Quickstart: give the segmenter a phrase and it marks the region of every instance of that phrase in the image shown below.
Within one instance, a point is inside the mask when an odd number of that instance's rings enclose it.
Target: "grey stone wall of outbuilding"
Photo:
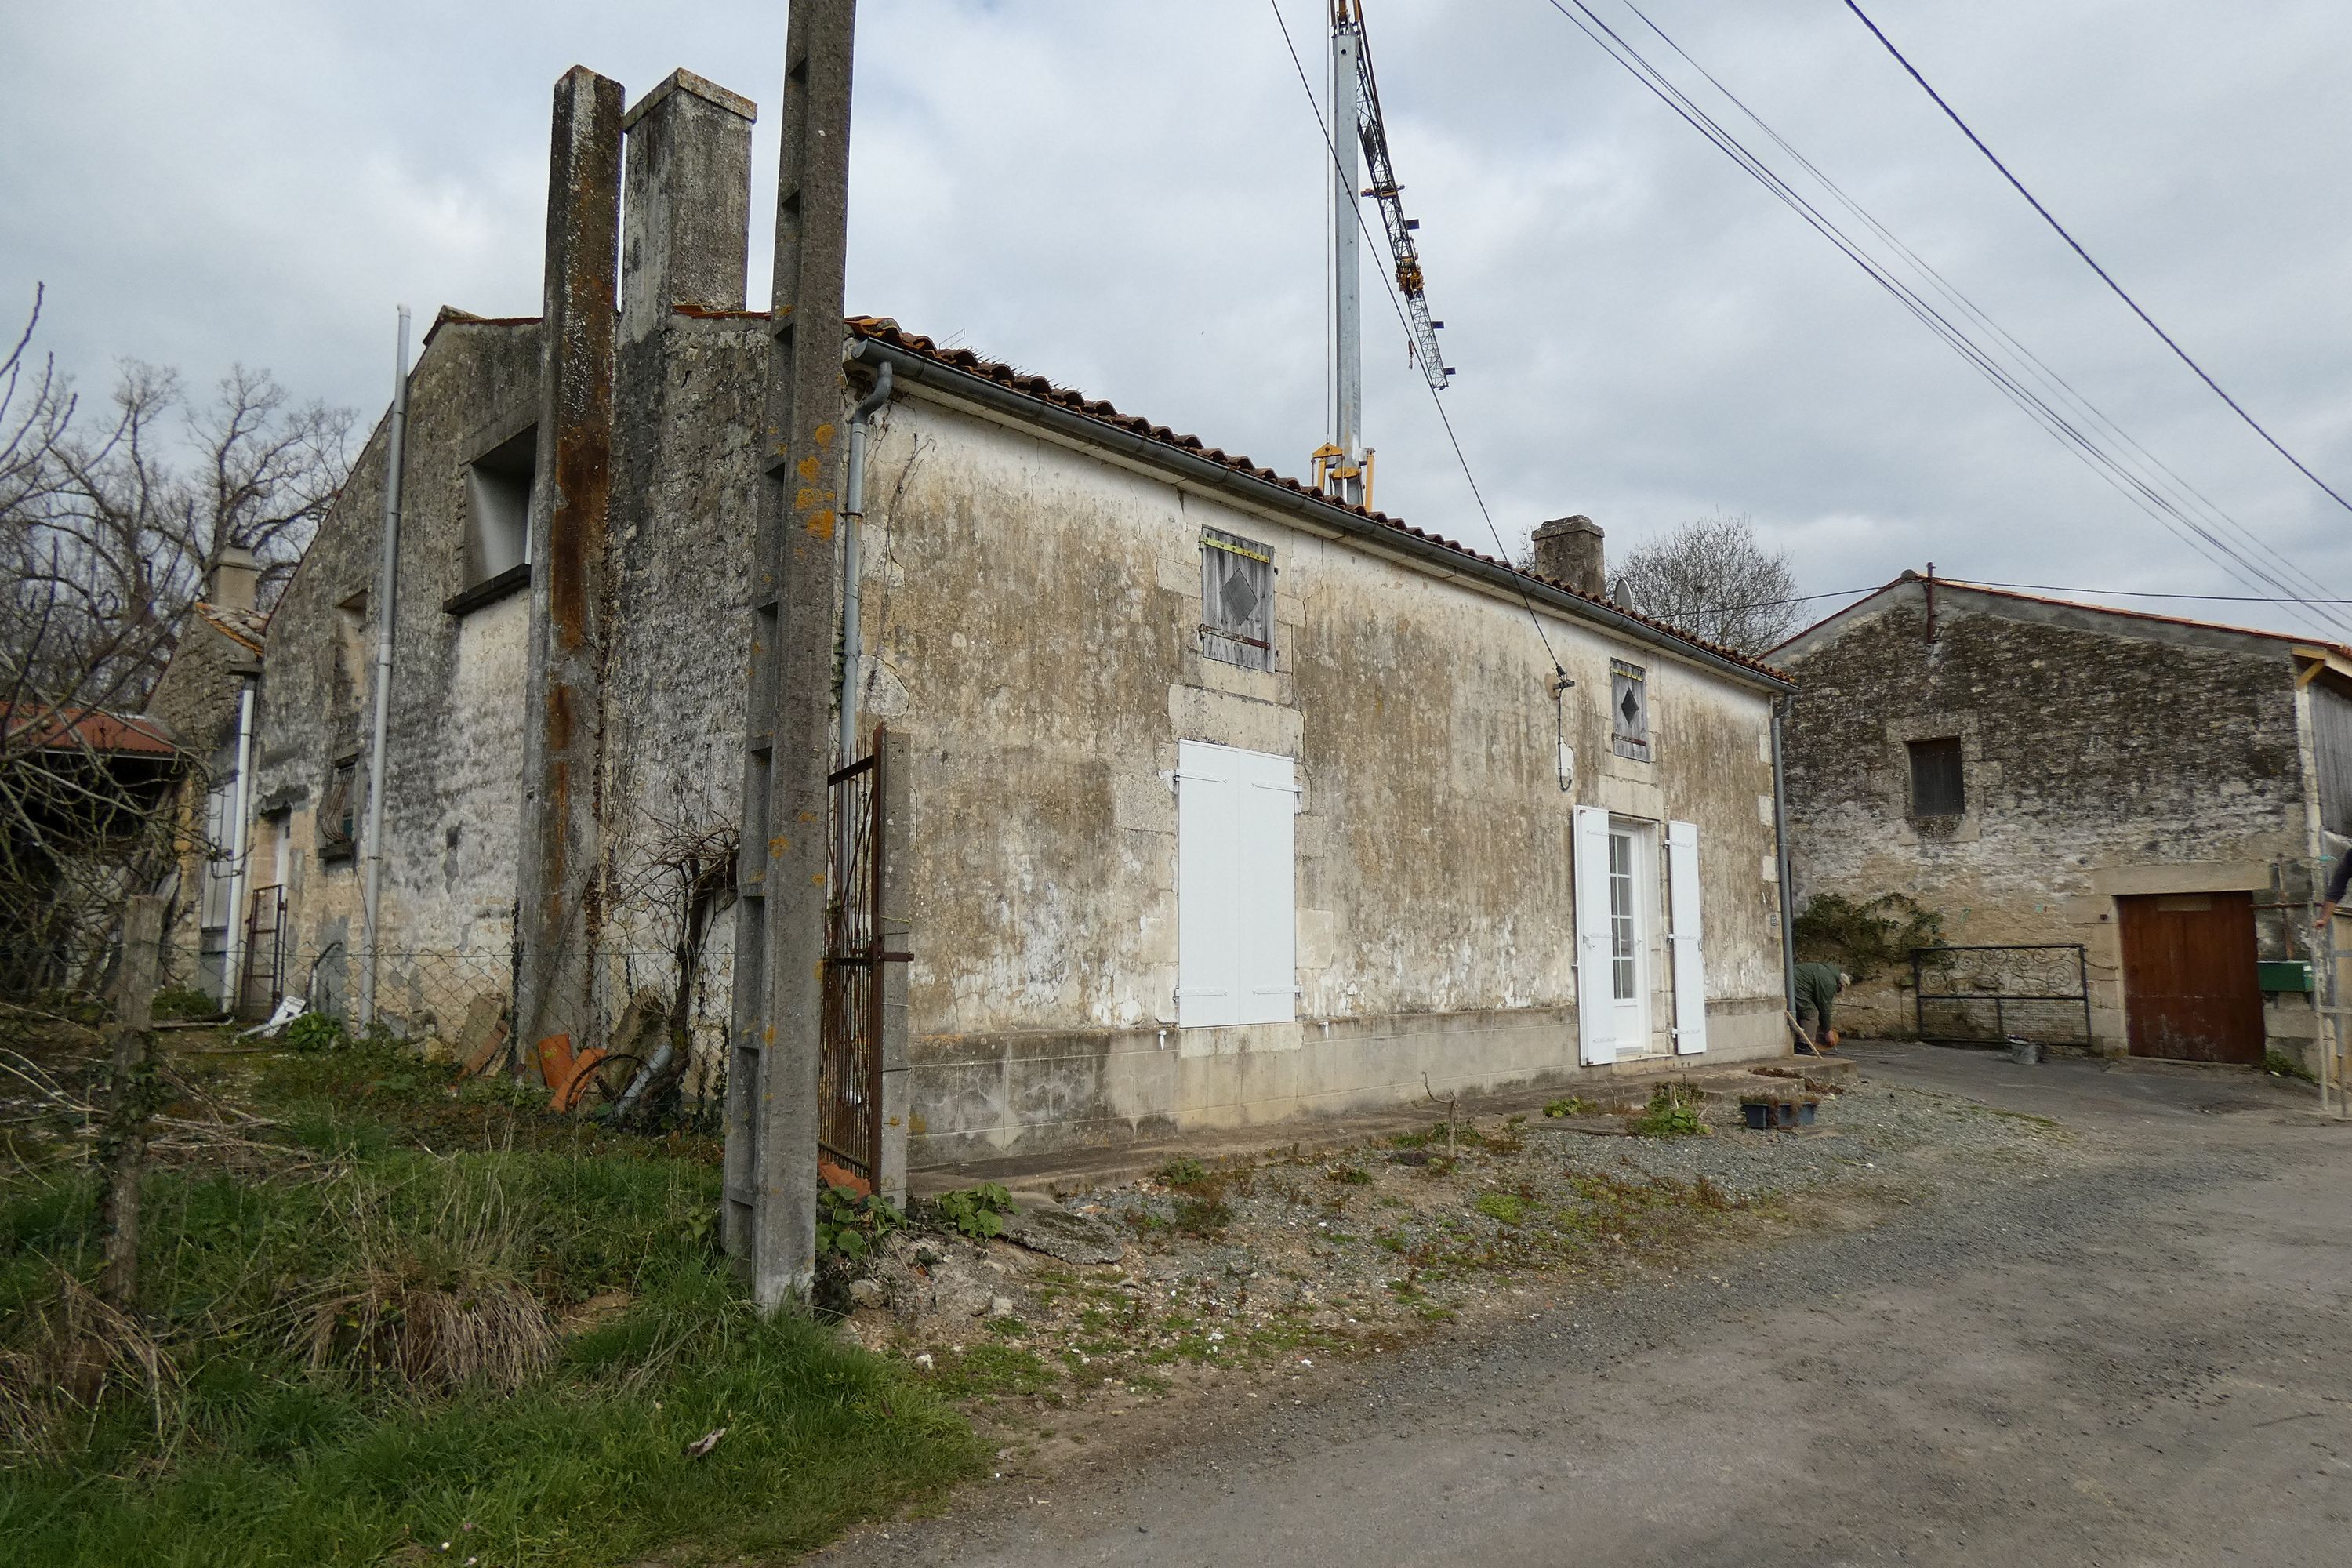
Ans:
[[[534,425],[541,357],[535,321],[488,321],[445,314],[411,370],[389,726],[382,949],[392,955],[379,982],[386,1015],[402,1026],[455,1026],[470,994],[507,994],[520,784],[520,733],[525,595],[513,592],[451,615],[444,606],[467,587],[467,467]],[[376,624],[372,605],[379,571],[388,425],[380,422],[275,613],[259,708],[256,806],[265,836],[286,837],[289,948],[305,965],[289,983],[315,985],[322,1003],[348,1003],[361,937],[361,879],[354,854],[319,817],[345,767],[363,802]]]
[[[1939,914],[1951,944],[2081,943],[2087,949],[2094,1038],[2102,1051],[2125,1051],[2127,1030],[2116,900],[2119,895],[2243,891],[2252,894],[2261,958],[2303,957],[2295,913],[2306,897],[2311,800],[2289,644],[2231,631],[2016,603],[1939,584],[1932,640],[1922,584],[1888,590],[1863,614],[1775,652],[1801,683],[1786,729],[1795,908],[1826,891],[1863,900],[1895,891]],[[1959,816],[1913,817],[1908,743],[1949,736],[1960,742],[1967,808]],[[1909,1035],[1916,1016],[1907,972],[1863,984],[1840,1007],[1859,1032]],[[2316,1018],[2306,997],[2268,997],[2263,1011],[2272,1047],[2300,1057],[2311,1052]]]

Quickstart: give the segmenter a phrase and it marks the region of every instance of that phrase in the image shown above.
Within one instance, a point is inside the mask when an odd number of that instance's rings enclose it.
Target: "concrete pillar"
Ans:
[[[751,134],[757,109],[751,101],[681,68],[629,109],[621,122],[626,136],[621,262],[621,341],[633,345],[660,329],[677,304],[719,310],[740,310],[745,300],[751,189]]]
[[[1536,574],[1559,582],[1577,591],[1596,597],[1606,597],[1603,531],[1588,517],[1574,515],[1540,524],[1532,534]]]
[[[623,103],[622,84],[576,66],[555,84],[548,207],[540,413],[530,521],[532,574],[523,740],[524,792],[519,862],[517,1035],[524,1061],[536,1064],[536,1044],[551,1034],[571,1034],[577,1047],[599,1042],[593,988],[604,917],[601,896],[604,683],[612,611],[608,563]]]
[[[743,1268],[753,1300],[767,1311],[805,1296],[814,1274],[818,1076],[826,883],[835,555],[845,385],[841,369],[855,0],[793,0],[789,13],[780,142],[773,296],[759,531],[752,564],[749,706],[722,1237]]]

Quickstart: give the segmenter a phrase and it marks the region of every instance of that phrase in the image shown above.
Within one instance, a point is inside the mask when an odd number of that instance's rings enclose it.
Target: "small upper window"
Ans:
[[[1965,812],[1962,748],[1959,737],[1947,737],[1909,742],[1908,748],[1911,781],[1911,815],[1916,817],[1958,816]]]
[[[465,587],[470,588],[516,571],[528,563],[530,510],[536,460],[536,427],[523,431],[467,467],[467,517]]]
[[[1652,756],[1645,672],[1643,668],[1613,658],[1611,661],[1612,694],[1612,750],[1620,756],[1647,762]]]
[[[340,757],[331,764],[316,821],[321,855],[330,859],[349,858],[356,852],[360,812],[363,803],[357,754]]]
[[[1214,530],[1203,530],[1202,540],[1202,648],[1210,657],[1251,669],[1270,670],[1274,668],[1274,564],[1270,547]]]

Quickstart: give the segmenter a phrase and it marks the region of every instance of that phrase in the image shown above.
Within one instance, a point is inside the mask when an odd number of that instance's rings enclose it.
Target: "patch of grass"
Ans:
[[[1036,1352],[1024,1348],[984,1342],[938,1354],[929,1386],[941,1397],[956,1401],[1045,1394],[1055,1390],[1062,1383],[1063,1373]]]
[[[89,1312],[76,1292],[97,1267],[95,1203],[86,1167],[0,1173],[0,1410],[28,1413],[38,1429],[1,1431],[0,1562],[39,1568],[148,1563],[198,1568],[249,1563],[376,1564],[463,1542],[486,1562],[569,1567],[666,1554],[769,1556],[806,1551],[848,1523],[930,1494],[982,1468],[990,1451],[932,1385],[798,1316],[766,1319],[740,1298],[714,1246],[719,1175],[694,1149],[587,1128],[562,1130],[572,1151],[488,1145],[506,1112],[452,1100],[446,1073],[404,1053],[360,1043],[333,1051],[236,1059],[244,1102],[342,1155],[277,1176],[178,1164],[154,1171],[142,1186],[142,1292],[134,1334]],[[88,1343],[105,1347],[105,1377],[57,1376],[88,1357],[46,1353]],[[705,1459],[686,1459],[686,1445],[721,1426],[727,1434]]]
[[[1325,1179],[1349,1185],[1370,1185],[1374,1180],[1371,1174],[1360,1166],[1347,1163],[1328,1166],[1323,1173]]]
[[[1479,1194],[1474,1206],[1482,1214],[1506,1226],[1517,1226],[1525,1223],[1532,1207],[1528,1199],[1516,1193],[1491,1191]]]
[[[1230,1226],[1234,1216],[1231,1206],[1220,1197],[1183,1198],[1177,1203],[1172,1223],[1177,1231],[1194,1237],[1208,1237],[1223,1231]]]
[[[2264,1070],[2274,1076],[2294,1079],[2306,1083],[2317,1084],[2317,1077],[2297,1058],[2276,1049],[2266,1049],[2263,1063]]]
[[[175,984],[163,988],[154,994],[151,1004],[152,1016],[158,1021],[206,1019],[221,1016],[222,1010],[217,996],[187,984]]]
[[[1571,1096],[1548,1102],[1543,1109],[1543,1113],[1547,1118],[1557,1119],[1594,1114],[1600,1110],[1598,1105],[1580,1097]]]

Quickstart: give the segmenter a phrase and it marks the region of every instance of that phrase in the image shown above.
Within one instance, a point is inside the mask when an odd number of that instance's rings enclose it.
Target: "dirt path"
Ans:
[[[1957,1092],[2063,1123],[2075,1133],[2078,1157],[2007,1181],[1976,1178],[1922,1192],[1871,1227],[1817,1233],[1694,1282],[1592,1294],[1507,1328],[1199,1405],[1182,1434],[1129,1446],[1115,1462],[1040,1479],[1013,1474],[959,1500],[942,1518],[866,1531],[818,1559],[825,1563],[2341,1563],[2352,1560],[2352,1129],[2318,1125],[2307,1100],[2257,1079],[2062,1062],[2034,1070],[1962,1053],[1889,1047],[1865,1058],[1877,1082]]]

